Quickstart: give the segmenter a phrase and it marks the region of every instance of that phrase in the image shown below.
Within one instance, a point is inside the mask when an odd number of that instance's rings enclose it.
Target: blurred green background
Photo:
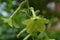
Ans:
[[[20,29],[15,28],[11,28],[8,24],[3,22],[3,20],[1,20],[1,18],[7,18],[11,16],[9,15],[12,15],[15,10],[16,10],[19,5],[19,2],[20,4],[21,0],[0,0],[0,35],[0,40],[20,40],[21,39],[22,40],[24,35],[27,35],[25,34],[20,37],[22,38],[17,38],[16,36],[23,27],[21,29],[19,28]],[[25,19],[26,15],[25,15],[21,13],[21,14],[15,17],[15,18],[17,22],[17,23],[20,22],[22,22],[20,21]],[[22,26],[22,24],[19,24],[20,25]],[[18,19],[18,20],[17,21],[17,19]],[[22,20],[20,20],[20,19],[21,19]]]
[[[28,33],[24,33],[23,36],[22,34],[20,38],[17,38],[16,36],[21,30],[22,29],[25,27],[21,24],[21,21],[25,20],[27,17],[26,15],[21,13],[17,15],[14,19],[15,20],[17,24],[21,26],[21,28],[11,28],[8,24],[3,22],[3,20],[1,20],[1,18],[4,18],[2,17],[6,18],[10,17],[15,10],[16,10],[19,5],[19,3],[23,1],[24,0],[0,0],[0,35],[0,40],[22,40],[27,34]],[[48,19],[52,19],[51,18],[53,19],[55,17],[60,18],[60,14],[56,14],[56,12],[54,10],[54,6],[51,5],[54,5],[54,2],[57,3],[60,1],[58,0],[28,0],[30,5],[28,5],[34,7],[35,11],[37,9],[41,10],[39,11],[41,12],[37,15],[42,15],[42,17],[44,17]],[[57,40],[60,40],[60,30],[59,32],[55,31],[49,30],[47,33],[49,37]],[[50,4],[47,9],[47,6],[50,2]],[[31,40],[30,38],[29,40]]]

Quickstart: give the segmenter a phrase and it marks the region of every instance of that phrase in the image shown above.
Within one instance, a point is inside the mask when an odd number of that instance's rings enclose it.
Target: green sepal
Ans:
[[[15,21],[9,18],[2,18],[2,19],[4,23],[8,23],[11,27],[14,27],[19,28],[19,26],[14,22]]]

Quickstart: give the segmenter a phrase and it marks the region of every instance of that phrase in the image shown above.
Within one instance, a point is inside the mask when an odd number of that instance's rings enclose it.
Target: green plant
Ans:
[[[39,15],[37,15],[39,16],[35,15],[39,13],[39,10],[34,11],[34,8],[33,7],[29,7],[29,4],[27,0],[26,0],[22,2],[14,13],[8,18],[2,18],[3,21],[4,19],[4,23],[7,23],[12,27],[20,28],[22,26],[20,26],[14,21],[14,17],[19,14],[17,13],[19,12],[21,12],[19,13],[24,12],[29,18],[23,21],[22,22],[23,25],[27,27],[23,27],[25,28],[17,34],[17,38],[19,38],[19,36],[25,32],[29,33],[28,34],[23,40],[28,40],[28,39],[31,35],[33,38],[33,40],[56,40],[54,39],[50,39],[46,33],[47,29],[46,31],[46,24],[50,24],[49,23],[51,24],[48,19],[44,18]],[[24,5],[27,5],[28,7],[29,8],[24,8]],[[32,14],[30,17],[29,13],[33,13]],[[39,33],[39,34],[38,35],[38,33]],[[34,34],[35,34],[35,35],[34,36]]]

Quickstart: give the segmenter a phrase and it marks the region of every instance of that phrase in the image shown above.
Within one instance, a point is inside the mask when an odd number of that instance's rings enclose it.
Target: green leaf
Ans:
[[[45,30],[45,24],[40,22],[37,20],[35,26],[36,26],[36,30],[40,32],[46,31]]]
[[[27,31],[29,33],[31,33],[35,30],[34,23],[33,19],[28,19],[22,22],[24,23],[22,24],[26,25]],[[34,29],[33,30],[33,28],[34,28]],[[31,29],[32,29],[32,30],[31,31]]]
[[[27,32],[30,33],[34,32],[35,28],[34,24],[35,26],[35,24],[33,20],[32,21],[31,20],[27,26]]]
[[[31,18],[24,21],[23,22],[24,25],[26,25],[27,31],[29,33],[31,33],[37,30],[38,32],[42,32],[45,31],[45,24],[49,22],[47,19],[43,18],[35,17],[37,18]]]
[[[24,25],[29,25],[26,23],[28,23],[33,20],[30,19],[28,19],[22,22]]]

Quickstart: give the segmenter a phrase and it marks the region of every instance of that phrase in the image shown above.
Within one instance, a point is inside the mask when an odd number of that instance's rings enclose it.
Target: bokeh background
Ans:
[[[14,18],[14,19],[16,22],[18,24],[22,27],[20,28],[13,28],[8,25],[8,24],[3,22],[3,20],[1,20],[1,18],[9,18],[17,8],[19,6],[19,2],[20,3],[24,0],[0,0],[0,35],[0,40],[22,40],[27,34],[28,33],[24,33],[20,38],[17,38],[16,36],[21,30],[22,29],[25,27],[21,24],[21,21],[25,20],[27,17],[25,14],[21,13]],[[50,20],[51,19],[53,19],[52,23],[53,26],[55,25],[55,22],[53,23],[54,20],[57,20],[53,18],[56,18],[54,17],[58,18],[59,22],[58,20],[57,23],[60,22],[60,0],[28,0],[29,2],[29,6],[35,7],[34,8],[36,11],[37,9],[41,11],[40,12],[38,15],[42,15],[41,16],[46,18]],[[60,29],[58,33],[58,31],[54,31],[49,30],[47,33],[49,37],[57,40],[60,40]],[[57,26],[55,27],[50,27],[54,30],[56,29],[56,28],[60,28],[60,26],[58,27]],[[60,23],[58,24],[60,25]],[[31,39],[30,38],[30,40],[31,40]],[[54,29],[54,28],[55,28],[55,29]]]

